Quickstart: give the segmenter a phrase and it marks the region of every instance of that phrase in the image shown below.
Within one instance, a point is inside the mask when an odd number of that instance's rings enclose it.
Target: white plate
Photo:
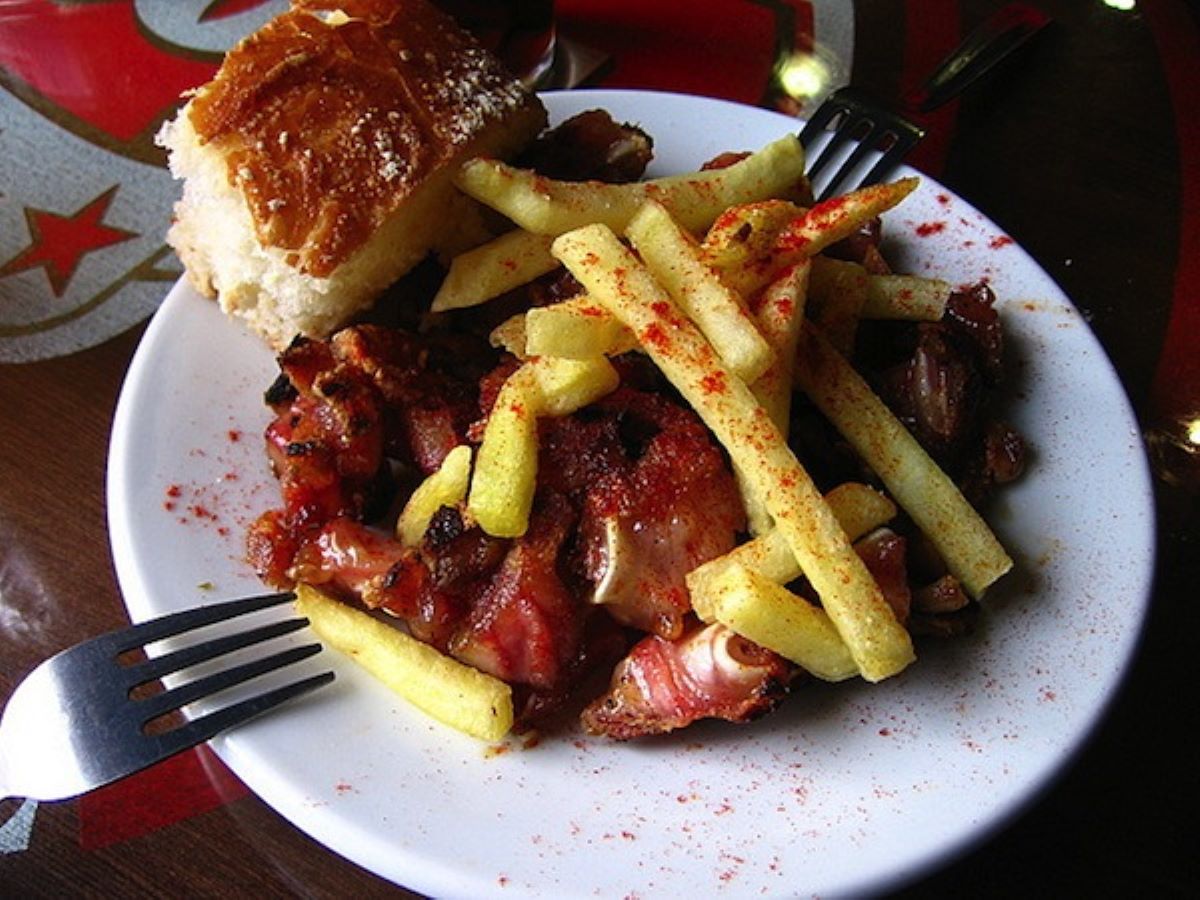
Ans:
[[[885,222],[891,251],[901,268],[966,284],[986,277],[997,292],[1021,381],[1011,417],[1032,445],[1031,471],[989,514],[1018,567],[988,598],[981,630],[970,638],[925,648],[917,665],[883,685],[805,686],[774,716],[747,728],[705,724],[669,738],[619,745],[574,734],[498,754],[421,716],[345,661],[329,655],[338,677],[334,686],[214,742],[222,759],[266,802],[328,847],[386,878],[436,896],[691,896],[834,895],[896,887],[989,833],[1027,803],[1072,756],[1101,716],[1131,657],[1147,602],[1153,555],[1152,495],[1136,423],[1115,373],[1080,315],[1038,265],[976,210],[929,179]],[[260,396],[275,374],[270,353],[181,283],[172,291],[136,354],[117,409],[108,482],[111,535],[120,584],[134,620],[260,589],[241,557],[244,524],[277,501],[258,437],[269,418]],[[689,169],[725,149],[753,149],[796,127],[796,121],[762,110],[686,96],[596,90],[547,96],[555,119],[595,106],[645,126],[656,138],[655,174]]]

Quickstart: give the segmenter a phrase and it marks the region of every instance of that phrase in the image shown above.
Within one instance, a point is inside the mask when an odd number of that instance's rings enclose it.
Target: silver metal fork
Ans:
[[[844,87],[831,94],[814,113],[800,133],[801,144],[813,155],[823,134],[831,132],[807,171],[819,199],[827,199],[870,163],[870,168],[856,181],[860,187],[880,182],[925,135],[925,128],[898,112],[883,106],[855,87]],[[1030,4],[1014,1],[997,10],[952,51],[920,86],[903,98],[905,107],[920,113],[930,112],[954,98],[1019,49],[1052,21],[1049,16]],[[840,165],[825,179],[820,174],[840,159]]]
[[[124,659],[146,645],[294,600],[292,593],[279,593],[215,604],[171,615],[85,641],[43,662],[16,688],[0,719],[0,798],[19,797],[47,801],[73,797],[122,778],[187,749],[291,699],[333,681],[332,671],[314,675],[254,695],[165,730],[151,727],[181,708],[318,653],[319,643],[291,648],[140,697],[137,690],[164,677],[295,631],[309,624],[305,618],[292,618],[225,635],[150,658]]]
[[[832,134],[808,168],[807,175],[815,190],[822,172],[850,148],[833,174],[824,180],[816,199],[823,200],[831,196],[864,165],[870,155],[878,155],[873,165],[858,181],[859,186],[868,186],[882,180],[926,134],[924,128],[872,100],[854,87],[843,87],[825,100],[808,121],[800,133],[800,141],[807,151],[811,152],[820,135],[832,127]]]

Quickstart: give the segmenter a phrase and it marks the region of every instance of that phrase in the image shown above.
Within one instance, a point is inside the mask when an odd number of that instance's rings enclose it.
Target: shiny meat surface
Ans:
[[[547,690],[559,687],[580,647],[585,608],[557,573],[557,560],[575,518],[567,500],[552,494],[538,507],[525,535],[514,540],[497,573],[475,600],[468,618],[449,644],[451,655],[505,681]]]
[[[667,638],[679,637],[691,607],[684,576],[695,567],[731,549],[745,524],[743,507],[733,477],[717,444],[695,415],[664,396],[624,386],[594,405],[587,416],[556,420],[546,426],[542,455],[546,483],[574,497],[581,511],[577,551],[583,575],[592,586],[591,600],[622,624]]]
[[[330,521],[340,517],[368,521],[381,515],[394,495],[393,462],[425,474],[437,469],[448,450],[465,441],[468,425],[477,415],[477,384],[433,367],[434,356],[429,343],[405,332],[364,324],[341,331],[331,341],[298,340],[278,357],[282,375],[268,391],[265,398],[276,414],[264,432],[267,454],[280,486],[282,508],[265,514],[251,528],[247,546],[251,562],[262,579],[275,586],[289,586],[290,555]]]
[[[570,118],[535,141],[516,161],[517,165],[534,169],[548,177],[570,181],[593,180],[615,183],[635,181],[642,176],[653,155],[653,140],[636,125],[616,123],[605,110],[590,110]]]
[[[879,585],[886,601],[901,624],[908,622],[912,599],[908,576],[906,560],[907,543],[905,538],[889,528],[879,528],[855,542],[854,548],[875,580]]]
[[[691,607],[684,576],[699,565],[728,551],[735,545],[737,532],[744,526],[743,511],[734,481],[716,446],[705,435],[689,431],[664,431],[651,440],[644,454],[626,472],[613,476],[589,494],[580,531],[587,574],[595,585],[592,602],[603,605],[613,617],[624,624],[668,638],[679,637]]]
[[[749,722],[773,710],[784,697],[793,667],[779,656],[740,637],[720,624],[699,626],[674,641],[651,635],[640,641],[614,671],[609,690],[585,709],[580,720],[587,732],[622,740],[668,732],[708,717],[735,722]]]

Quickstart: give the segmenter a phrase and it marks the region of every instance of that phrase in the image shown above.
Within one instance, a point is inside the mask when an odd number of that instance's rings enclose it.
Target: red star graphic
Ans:
[[[0,277],[39,267],[45,271],[55,296],[62,296],[82,257],[88,253],[136,237],[135,233],[105,225],[102,220],[117,189],[115,185],[72,215],[63,216],[53,212],[27,207],[24,211],[31,238],[30,245],[0,268]]]

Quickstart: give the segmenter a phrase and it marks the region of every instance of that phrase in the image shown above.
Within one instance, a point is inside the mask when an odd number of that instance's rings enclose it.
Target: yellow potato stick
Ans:
[[[868,297],[869,277],[865,269],[857,263],[818,256],[813,262],[809,291],[808,317],[819,325],[830,342],[845,355],[852,355],[859,320]]]
[[[538,447],[537,420],[540,416],[563,416],[587,405],[615,388],[619,379],[611,365],[603,356],[581,361],[539,356],[526,362],[506,379],[498,394],[488,419],[477,455],[467,500],[467,510],[484,532],[497,537],[518,537],[526,532],[536,488]]]
[[[713,613],[708,601],[710,595],[709,586],[713,579],[729,565],[737,563],[779,584],[785,584],[801,576],[802,571],[783,534],[772,529],[740,545],[727,553],[701,565],[688,574],[687,581],[694,610],[705,622],[713,620]],[[848,482],[835,487],[824,496],[826,501],[851,543],[895,517],[897,509],[890,499],[867,485],[855,482]]]
[[[789,418],[795,350],[804,319],[809,289],[810,262],[806,260],[786,270],[767,288],[759,302],[756,317],[759,330],[774,353],[773,363],[751,386],[754,393],[780,431],[786,436]]]
[[[734,474],[746,514],[748,531],[752,535],[761,535],[773,529],[774,524],[762,499],[758,496],[739,470],[735,469]]]
[[[712,587],[719,575],[733,565],[741,565],[778,584],[785,584],[800,576],[800,566],[783,533],[775,528],[738,545],[732,550],[697,567],[685,576],[693,609],[701,621],[710,622],[715,621],[714,595]]]
[[[558,267],[558,263],[549,253],[550,237],[516,229],[453,258],[443,282],[433,300],[430,308],[432,312],[440,312],[478,305],[528,283]]]
[[[871,275],[868,280],[867,298],[862,311],[863,318],[920,321],[937,321],[942,318],[951,292],[950,284],[941,280],[908,275]]]
[[[467,501],[467,510],[483,531],[495,537],[518,537],[526,532],[536,486],[538,446],[537,427],[539,391],[528,361],[508,377],[498,393],[485,427],[483,438],[478,449]]]
[[[895,503],[884,494],[869,486],[858,482],[846,482],[830,490],[825,496],[839,523],[851,541],[855,541],[895,518],[898,511]]]
[[[977,511],[855,370],[814,328],[804,329],[796,359],[795,377],[797,384],[848,441],[883,482],[889,492],[937,548],[949,568],[973,596],[980,597],[984,590],[1012,567],[1012,561]]]
[[[702,259],[700,248],[693,238],[678,225],[662,205],[649,200],[639,210],[629,224],[627,234],[648,269],[716,349],[728,367],[748,384],[757,379],[773,362],[774,354],[744,306],[744,302]]]
[[[760,332],[771,348],[774,355],[772,363],[751,385],[751,390],[784,437],[788,434],[792,388],[792,369],[796,345],[804,317],[810,262],[806,260],[786,270],[764,292],[759,302],[756,318]],[[748,489],[740,473],[736,473],[752,534],[761,534],[773,526],[761,499]]]
[[[558,238],[551,249],[588,291],[634,331],[645,350],[713,432],[753,490],[763,497],[767,509],[819,596],[865,678],[876,681],[899,672],[915,658],[909,634],[897,620],[836,519],[780,433],[744,383],[733,374],[637,258],[603,225],[591,225]]]
[[[296,608],[307,619],[318,636],[332,648],[347,655],[396,693],[431,717],[464,733],[485,741],[499,741],[511,728],[514,716],[511,688],[502,681],[444,655],[431,646],[361,610],[349,606],[307,585],[298,585]]]
[[[779,654],[822,680],[834,682],[858,676],[859,668],[835,626],[826,612],[771,580],[738,563],[733,563],[725,568],[711,583],[713,618],[739,635]]]
[[[489,342],[492,346],[506,351],[519,359],[524,360],[531,355],[527,349],[527,321],[525,313],[518,313],[503,321],[492,330],[489,335]]]
[[[636,338],[600,304],[585,295],[547,306],[531,308],[525,315],[525,348],[530,355],[582,359],[605,355],[618,355],[637,347]]]
[[[725,282],[744,297],[748,298],[758,293],[770,281],[772,269],[771,256],[777,236],[784,227],[804,214],[805,209],[787,200],[771,199],[733,207],[720,214],[705,234],[701,244],[701,251],[705,262],[717,271]]]
[[[552,357],[540,357],[530,363],[540,394],[538,414],[548,416],[565,416],[601,398],[616,388],[619,382],[619,376],[611,364],[602,355],[581,360],[564,359]]]
[[[602,223],[621,234],[636,211],[646,199],[658,199],[689,231],[698,232],[706,228],[720,213],[732,205],[766,199],[786,191],[803,178],[805,162],[803,149],[795,135],[777,140],[730,167],[625,184],[558,181],[490,159],[475,159],[464,164],[455,181],[462,191],[497,210],[528,231],[546,235],[558,235],[590,223]]]
[[[793,261],[801,256],[813,257],[832,244],[852,235],[867,222],[898,204],[916,188],[920,179],[909,177],[894,182],[872,185],[819,203],[808,210],[804,216],[787,226],[780,234],[775,245],[775,251],[783,261]]]
[[[448,453],[437,471],[426,477],[410,496],[397,520],[396,535],[407,546],[415,546],[420,543],[435,513],[444,506],[455,506],[465,499],[469,483],[472,453],[470,447],[464,444],[456,447]]]

